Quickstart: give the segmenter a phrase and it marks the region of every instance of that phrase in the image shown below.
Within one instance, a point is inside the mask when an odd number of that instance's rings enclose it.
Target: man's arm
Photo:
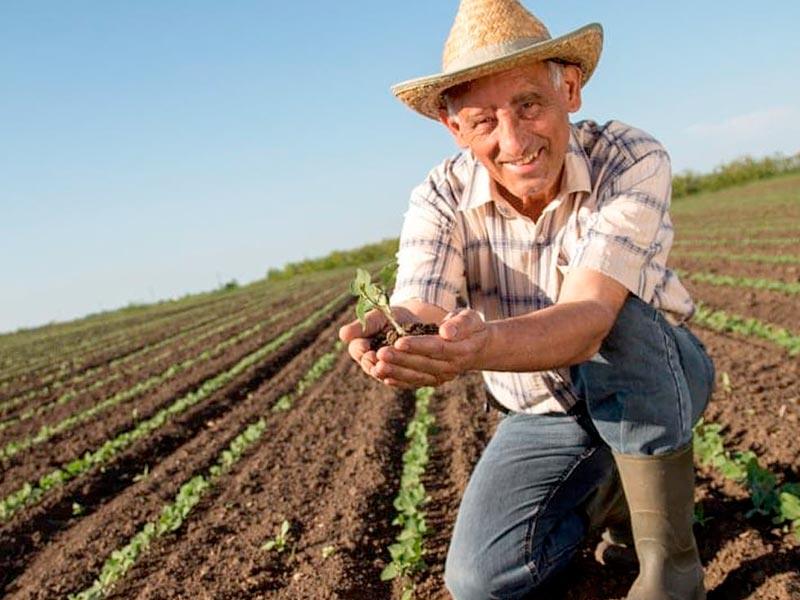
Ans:
[[[595,354],[610,330],[628,294],[628,290],[614,279],[590,269],[573,269],[566,275],[557,304],[553,306],[518,317],[484,323],[477,311],[467,310],[446,315],[440,327],[440,336],[401,337],[392,348],[382,348],[375,355],[377,361],[368,372],[388,385],[399,387],[415,387],[440,384],[453,378],[460,373],[473,370],[514,371],[520,372],[541,371],[568,366],[586,360]]]

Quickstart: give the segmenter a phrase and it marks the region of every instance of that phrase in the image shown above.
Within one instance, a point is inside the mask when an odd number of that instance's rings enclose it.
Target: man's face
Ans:
[[[557,90],[551,81],[548,64],[541,62],[475,80],[469,87],[452,99],[454,115],[442,110],[439,118],[449,129],[461,147],[468,147],[500,186],[517,199],[538,203],[551,201],[558,192],[561,172],[569,139],[569,113],[580,109],[580,70],[574,66],[564,66],[562,83]]]

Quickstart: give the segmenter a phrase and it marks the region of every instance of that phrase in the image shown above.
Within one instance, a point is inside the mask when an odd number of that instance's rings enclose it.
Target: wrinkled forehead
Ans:
[[[444,91],[441,95],[443,108],[458,110],[465,105],[475,101],[480,102],[491,97],[499,97],[506,96],[510,98],[518,94],[542,86],[551,87],[547,63],[542,61],[537,62],[518,67],[459,84]]]

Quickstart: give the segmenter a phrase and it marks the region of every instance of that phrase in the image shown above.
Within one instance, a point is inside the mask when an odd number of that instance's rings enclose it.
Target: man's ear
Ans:
[[[463,137],[460,126],[460,122],[457,116],[450,115],[448,111],[444,109],[439,109],[439,121],[450,131],[459,147],[464,148],[469,147]]]
[[[580,68],[576,65],[569,64],[563,66],[563,88],[566,95],[565,99],[568,112],[573,113],[578,111],[582,104],[581,89],[582,73]]]

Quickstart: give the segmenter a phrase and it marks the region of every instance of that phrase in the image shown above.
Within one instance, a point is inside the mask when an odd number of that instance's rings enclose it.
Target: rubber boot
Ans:
[[[630,569],[634,568],[638,565],[634,550],[629,511],[618,472],[616,467],[611,474],[602,482],[596,491],[587,502],[585,507],[590,533],[603,529],[602,537],[595,550],[595,558],[597,562],[606,566]]]
[[[702,600],[706,598],[703,580],[703,570],[692,529],[694,502],[694,476],[692,447],[689,445],[680,450],[666,455],[648,456],[614,455],[630,510],[633,537],[639,565],[639,574],[627,596],[626,600]]]

